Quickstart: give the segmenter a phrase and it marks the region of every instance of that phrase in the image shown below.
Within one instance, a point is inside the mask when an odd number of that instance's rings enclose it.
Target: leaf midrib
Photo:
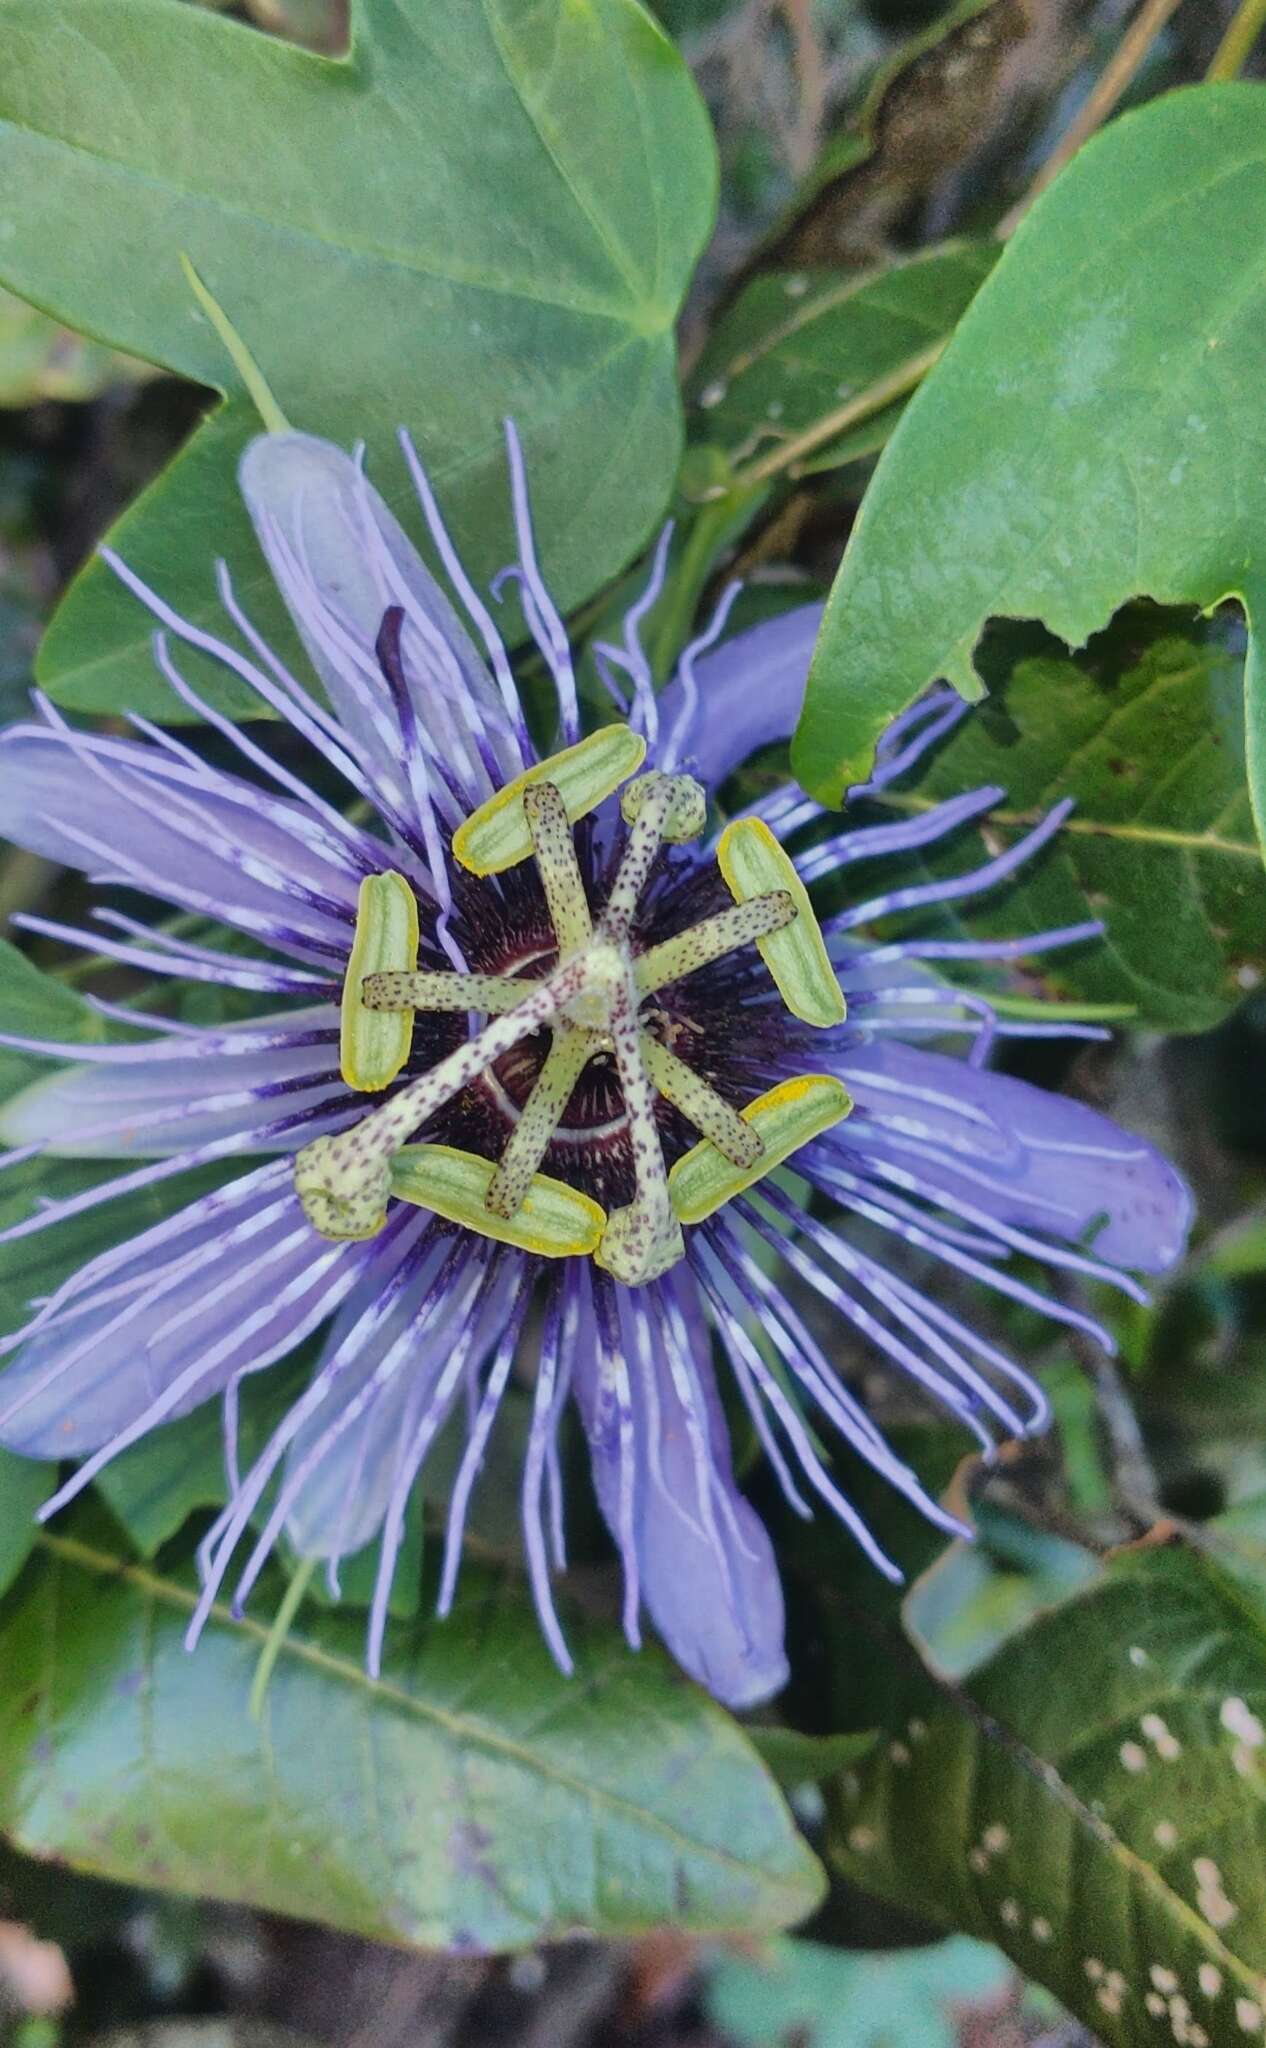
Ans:
[[[656,1832],[680,1850],[736,1872],[747,1881],[796,1892],[795,1870],[777,1871],[752,1863],[720,1845],[696,1840],[659,1815],[607,1787],[584,1780],[500,1733],[422,1700],[380,1679],[371,1679],[362,1667],[290,1634],[282,1646],[278,1657],[303,1663],[443,1730],[456,1742],[483,1749],[511,1761],[531,1775],[548,1780],[598,1806],[623,1814],[644,1831]],[[192,1614],[197,1605],[197,1596],[145,1567],[97,1550],[78,1540],[41,1531],[34,1546],[69,1566],[133,1586],[152,1601]],[[263,1648],[270,1630],[246,1616],[239,1619],[218,1602],[211,1608],[209,1617],[233,1633],[255,1639]]]
[[[1255,842],[1226,839],[1216,833],[1183,831],[1176,828],[1126,823],[1102,822],[1074,815],[1061,826],[1061,835],[1119,839],[1134,843],[1161,845],[1193,851],[1249,859],[1256,865],[1260,860],[1260,850]],[[1028,809],[994,809],[987,814],[989,823],[1025,830],[1041,820],[1045,813],[1041,805]],[[914,795],[900,795],[885,791],[882,800],[885,807],[920,814],[934,808],[941,799]]]

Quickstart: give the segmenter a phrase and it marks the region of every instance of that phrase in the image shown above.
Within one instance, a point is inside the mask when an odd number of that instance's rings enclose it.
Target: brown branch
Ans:
[[[1130,27],[1081,110],[1020,200],[1004,217],[997,230],[1000,240],[1009,237],[1036,199],[1109,117],[1139,70],[1158,35],[1179,6],[1181,0],[1145,0]]]

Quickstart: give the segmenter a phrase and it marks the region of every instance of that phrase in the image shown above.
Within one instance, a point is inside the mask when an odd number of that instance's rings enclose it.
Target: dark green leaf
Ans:
[[[1186,1549],[1151,1547],[1123,1555],[1087,1591],[1039,1617],[970,1680],[970,1697],[912,1685],[906,1724],[840,1782],[832,1856],[843,1875],[904,1909],[1000,1944],[1024,1972],[1044,1983],[1111,2048],[1149,2048],[1175,2019],[1201,2027],[1206,2045],[1261,2031],[1266,1971],[1266,1754],[1259,1717],[1266,1702],[1266,1621],[1215,1562]]]
[[[754,1746],[780,1785],[788,1790],[832,1776],[867,1754],[878,1740],[876,1731],[854,1731],[822,1736],[806,1734],[794,1729],[776,1726],[754,1726],[748,1731]]]
[[[854,530],[825,620],[792,758],[805,785],[829,802],[865,774],[883,725],[939,675],[978,695],[973,650],[989,616],[1040,618],[1070,644],[1080,644],[1132,595],[1208,607],[1235,593],[1254,615],[1266,599],[1266,469],[1261,440],[1261,393],[1266,341],[1266,88],[1230,84],[1175,93],[1119,120],[1079,154],[1024,221],[892,438]],[[1262,777],[1266,738],[1260,655],[1252,649],[1248,676],[1250,773]]]
[[[736,467],[752,463],[759,467],[794,448],[796,464],[818,470],[855,457],[862,445],[854,432],[844,433],[873,390],[948,337],[998,256],[994,245],[954,244],[881,271],[861,275],[833,272],[763,273],[750,284],[717,328],[694,377],[693,436],[718,444]],[[883,416],[889,432],[900,410],[885,406]]]
[[[1007,799],[984,826],[990,846],[1009,842],[1064,795],[1074,795],[1077,807],[1056,842],[1006,890],[966,903],[961,917],[945,916],[945,928],[980,936],[1019,934],[1102,916],[1107,939],[1041,960],[1042,985],[1052,994],[1087,1002],[1133,1004],[1138,1022],[1178,1030],[1205,1030],[1221,1020],[1266,968],[1266,889],[1243,772],[1241,663],[1209,636],[1200,637],[1172,617],[1130,614],[1081,660],[1055,654],[1020,660],[934,758],[916,793],[893,800],[914,810],[982,783],[1003,786]],[[961,834],[927,866],[938,875],[969,866]]]
[[[103,1043],[110,1035],[103,1019],[74,988],[42,972],[13,945],[0,938],[0,1032],[10,1035],[68,1042]],[[31,1068],[33,1056],[0,1049],[0,1094],[12,1093],[6,1069],[11,1065],[14,1072]]]
[[[36,1534],[35,1513],[54,1488],[56,1473],[54,1466],[22,1458],[0,1448],[0,1595],[4,1594],[19,1574],[34,1544]]]
[[[0,173],[5,199],[0,269],[7,284],[75,326],[208,385],[238,389],[212,327],[194,304],[178,262],[183,249],[246,341],[295,424],[348,445],[363,437],[386,495],[400,508],[412,500],[392,438],[400,423],[415,431],[470,569],[485,578],[512,554],[501,420],[513,415],[525,440],[546,572],[562,605],[578,602],[625,564],[664,507],[681,438],[672,324],[712,214],[715,158],[704,110],[673,48],[634,0],[542,9],[531,0],[437,0],[424,8],[362,0],[352,57],[333,62],[172,0],[66,0],[52,19],[45,0],[0,0]],[[214,557],[231,558],[247,608],[270,630],[277,622],[227,459],[247,429],[236,408],[204,430],[122,535],[128,555],[177,605],[205,623],[214,613]],[[95,567],[71,591],[41,671],[64,701],[88,708],[176,706],[149,674],[148,621],[134,606],[125,616]]]
[[[800,1919],[818,1900],[821,1877],[763,1766],[736,1725],[653,1649],[634,1657],[605,1630],[567,1621],[579,1670],[570,1681],[554,1670],[525,1597],[469,1572],[452,1620],[394,1632],[381,1682],[363,1673],[364,1619],[306,1611],[281,1648],[257,1725],[246,1704],[267,1628],[217,1612],[194,1657],[182,1648],[193,1597],[183,1584],[82,1539],[41,1537],[42,1558],[0,1611],[0,1824],[23,1850],[128,1881],[242,1901],[384,1939],[450,1947],[508,1948],[581,1928],[614,1935],[669,1920],[685,1929],[770,1929]]]

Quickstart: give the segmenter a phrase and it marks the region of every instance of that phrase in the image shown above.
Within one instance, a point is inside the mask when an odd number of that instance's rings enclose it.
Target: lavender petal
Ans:
[[[669,1279],[640,1290],[614,1289],[629,1362],[634,1421],[634,1535],[642,1596],[660,1635],[678,1662],[723,1702],[737,1709],[754,1705],[780,1691],[788,1671],[783,1645],[784,1612],[777,1569],[768,1535],[736,1486],[694,1277],[679,1267]],[[596,1492],[605,1518],[619,1536],[619,1456],[617,1420],[602,1379],[595,1345],[577,1342],[573,1385],[590,1444]],[[681,1344],[674,1357],[674,1330]]]

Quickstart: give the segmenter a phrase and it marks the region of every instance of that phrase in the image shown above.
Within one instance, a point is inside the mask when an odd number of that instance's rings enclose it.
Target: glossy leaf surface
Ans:
[[[105,1543],[60,1535],[42,1539],[40,1558],[0,1613],[0,1649],[7,1680],[0,1706],[0,1823],[18,1847],[128,1881],[244,1901],[389,1940],[478,1949],[513,1947],[582,1927],[615,1934],[669,1919],[686,1928],[775,1927],[803,1916],[819,1893],[817,1870],[764,1768],[737,1727],[653,1651],[636,1658],[603,1631],[571,1625],[579,1673],[569,1681],[554,1669],[523,1597],[470,1573],[452,1621],[398,1631],[380,1682],[363,1672],[363,1618],[306,1612],[281,1647],[257,1724],[246,1705],[267,1627],[217,1613],[194,1658],[182,1646],[194,1595],[180,1582],[118,1555]]]
[[[1233,84],[1176,93],[1116,122],[1081,153],[1032,209],[903,418],[863,505],[828,610],[792,755],[805,786],[829,800],[866,774],[882,727],[939,675],[978,695],[974,648],[989,617],[1039,618],[1070,644],[1080,644],[1132,596],[1209,606],[1236,594],[1255,621],[1266,603],[1266,488],[1260,405],[1266,324],[1266,88]],[[1266,727],[1260,654],[1252,648],[1247,679],[1250,776],[1263,781]]]

